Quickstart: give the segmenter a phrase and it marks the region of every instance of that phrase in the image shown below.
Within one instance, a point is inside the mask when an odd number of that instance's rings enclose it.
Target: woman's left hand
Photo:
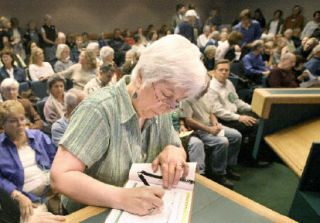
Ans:
[[[161,169],[163,180],[163,184],[165,188],[171,189],[172,186],[178,184],[179,180],[180,180],[181,174],[183,171],[182,177],[184,178],[187,176],[188,172],[188,165],[186,161],[186,154],[185,150],[181,147],[177,147],[172,145],[167,145],[164,149],[156,158],[152,163],[152,167],[154,172],[157,171],[159,164]]]

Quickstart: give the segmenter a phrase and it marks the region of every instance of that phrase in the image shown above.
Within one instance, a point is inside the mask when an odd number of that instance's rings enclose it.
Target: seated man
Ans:
[[[37,112],[33,107],[29,100],[27,99],[18,98],[18,92],[19,84],[15,79],[9,78],[5,78],[1,83],[1,94],[4,100],[16,100],[21,103],[24,108],[25,112],[26,120],[26,128],[31,129],[37,129],[41,130],[43,126],[42,120]],[[3,131],[3,127],[1,123],[0,124],[0,133],[4,132]]]
[[[211,81],[209,90],[207,94],[210,99],[209,105],[211,105],[212,113],[214,113],[222,124],[227,126],[231,128],[237,129],[244,136],[248,137],[248,142],[242,144],[241,152],[239,156],[239,160],[250,166],[257,166],[262,167],[267,165],[267,162],[258,162],[254,161],[251,155],[253,149],[258,127],[257,122],[257,118],[256,114],[251,111],[251,106],[240,99],[239,98],[234,87],[232,83],[228,78],[230,73],[230,64],[228,60],[219,60],[216,64],[216,68]]]
[[[318,46],[315,46],[312,52],[312,57],[309,61],[305,63],[304,68],[308,70],[314,77],[320,77],[320,44],[316,45]]]
[[[194,134],[185,136],[186,137],[180,137],[182,136],[178,133],[182,133],[189,131],[188,130],[185,125],[185,120],[180,118],[180,114],[179,111],[175,111],[171,113],[172,123],[174,128],[179,135],[183,145],[185,148],[188,154],[188,160],[191,162],[197,162],[197,169],[199,174],[204,175],[205,175],[205,154],[204,145],[202,141],[197,137]]]
[[[68,91],[65,96],[65,102],[66,112],[63,117],[62,117],[55,122],[53,123],[51,131],[52,139],[53,144],[58,147],[60,139],[61,139],[68,126],[69,118],[70,120],[71,113],[77,106],[86,96],[86,95],[83,91],[73,88]]]
[[[211,106],[207,106],[209,103],[208,95],[206,94],[199,99],[189,99],[182,101],[180,109],[180,116],[186,120],[186,124],[191,128],[196,131],[198,135],[203,142],[209,149],[210,154],[206,154],[209,155],[211,172],[213,180],[231,189],[233,188],[234,184],[225,177],[232,179],[239,180],[241,176],[232,170],[232,166],[236,165],[242,137],[241,133],[236,130],[221,125],[217,120],[211,109]]]
[[[261,81],[262,75],[268,75],[270,72],[269,68],[265,66],[265,64],[262,58],[262,54],[264,50],[264,44],[262,40],[257,40],[252,43],[251,50],[251,52],[246,55],[242,58],[243,66],[244,64],[245,75],[255,83],[257,84],[261,84]]]
[[[282,55],[280,59],[280,62],[277,67],[275,67],[271,70],[269,75],[268,78],[268,83],[269,87],[276,88],[293,88],[298,87],[298,85],[296,81],[295,76],[292,71],[293,67],[295,66],[296,60],[296,56],[292,53],[287,53],[283,55]]]
[[[97,76],[89,81],[85,86],[84,88],[84,92],[87,94],[89,94],[100,88],[104,87],[109,85],[109,83],[114,75],[115,71],[115,69],[111,63],[104,63],[101,67],[100,65],[99,71]]]

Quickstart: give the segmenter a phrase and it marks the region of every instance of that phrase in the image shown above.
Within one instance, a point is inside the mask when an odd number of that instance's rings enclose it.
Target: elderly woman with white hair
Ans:
[[[70,59],[70,50],[68,46],[69,45],[64,44],[60,44],[57,46],[56,55],[57,61],[54,65],[54,71],[56,72],[60,72],[66,70],[71,66],[73,65],[73,63]]]
[[[64,210],[68,213],[73,212],[87,205],[106,207],[120,209],[137,215],[148,215],[161,209],[163,202],[164,189],[157,187],[150,187],[122,188],[128,177],[130,167],[134,163],[151,163],[154,171],[161,167],[164,187],[170,189],[177,184],[181,176],[186,177],[188,170],[185,151],[181,145],[181,141],[173,128],[170,113],[181,100],[188,97],[197,96],[206,90],[208,80],[205,67],[200,59],[200,52],[197,47],[185,38],[179,35],[168,35],[155,42],[143,51],[137,64],[130,76],[125,76],[114,86],[100,89],[94,92],[78,105],[71,117],[68,128],[60,142],[51,172],[51,179],[52,187],[63,194],[62,203]]]
[[[119,70],[117,65],[114,61],[114,52],[113,48],[112,48],[108,46],[105,46],[101,48],[100,53],[101,60],[100,65],[102,65],[104,63],[108,63],[113,64],[114,70],[115,68],[115,72],[114,76],[111,81],[112,85],[114,85],[120,78]]]
[[[33,107],[30,101],[27,99],[18,98],[19,94],[18,92],[19,84],[15,79],[9,78],[5,78],[1,83],[0,89],[3,100],[15,100],[21,103],[24,108],[25,112],[26,124],[26,128],[31,129],[37,129],[41,130],[43,126],[42,120],[37,112]],[[0,121],[0,133],[4,132],[3,131],[3,127]]]
[[[210,31],[210,26],[206,26],[208,25],[204,26],[203,30],[203,34],[200,35],[197,40],[197,44],[201,51],[203,51],[206,45],[211,38],[210,32],[211,30]]]

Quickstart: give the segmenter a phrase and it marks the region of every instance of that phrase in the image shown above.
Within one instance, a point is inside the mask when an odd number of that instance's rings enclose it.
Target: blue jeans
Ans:
[[[199,172],[199,174],[204,174],[205,172],[205,155],[204,144],[198,137],[192,136],[191,136],[188,143],[188,149],[187,149],[190,163],[191,162],[197,162],[197,168]]]
[[[237,164],[238,154],[239,154],[242,137],[241,133],[235,129],[230,128],[225,126],[223,126],[225,132],[224,136],[217,136],[204,131],[199,131],[198,134],[201,139],[205,145],[210,149],[207,150],[211,153],[210,160],[210,165],[212,174],[217,175],[222,175],[226,174],[226,170],[227,166],[233,166]]]

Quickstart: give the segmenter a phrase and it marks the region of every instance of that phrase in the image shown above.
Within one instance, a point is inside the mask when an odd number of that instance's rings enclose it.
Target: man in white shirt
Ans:
[[[241,148],[239,156],[239,160],[250,166],[257,166],[262,167],[267,165],[267,162],[258,162],[254,161],[251,155],[254,146],[255,138],[257,133],[258,125],[257,115],[251,111],[251,106],[240,99],[237,94],[235,88],[232,83],[228,78],[230,73],[230,62],[227,60],[219,60],[216,64],[215,70],[213,73],[213,77],[211,81],[208,93],[208,98],[210,98],[210,103],[212,111],[218,119],[222,124],[231,128],[237,129],[243,135],[244,141]],[[246,136],[248,140],[245,139]]]

